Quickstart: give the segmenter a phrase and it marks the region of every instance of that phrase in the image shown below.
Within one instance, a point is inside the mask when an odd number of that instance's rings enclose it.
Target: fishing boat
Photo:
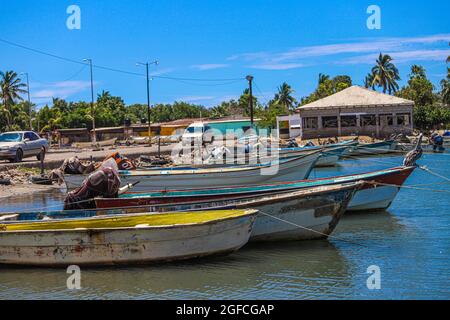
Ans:
[[[355,191],[360,189],[365,182],[353,182],[351,183],[322,186],[291,191],[277,192],[260,195],[252,195],[212,201],[186,202],[169,202],[164,204],[149,206],[140,206],[124,208],[77,210],[45,212],[29,212],[17,214],[17,219],[24,220],[61,219],[83,218],[102,215],[133,214],[137,213],[187,211],[220,210],[255,209],[259,212],[251,234],[250,241],[295,240],[303,240],[322,239],[327,237],[332,233],[346,209]]]
[[[219,211],[129,215],[109,217],[99,217],[83,219],[36,222],[23,222],[8,224],[0,224],[0,264],[43,266],[91,265],[137,264],[181,260],[219,254],[230,253],[237,250],[247,243],[257,214],[257,210],[227,210]]]
[[[384,154],[395,153],[398,141],[392,140],[368,144],[364,143],[360,143],[356,146],[350,149],[344,153],[344,156],[351,157],[360,156],[364,156],[379,155]]]
[[[117,138],[112,138],[112,139],[101,141],[97,141],[96,143],[92,142],[78,142],[73,144],[72,146],[79,149],[83,149],[95,147],[103,147],[112,146],[116,144]]]
[[[335,166],[340,159],[341,159],[342,155],[349,151],[354,147],[358,146],[358,142],[354,140],[348,140],[337,143],[325,145],[315,146],[294,147],[288,148],[278,148],[277,151],[279,154],[280,158],[283,158],[291,156],[295,156],[305,152],[309,152],[313,150],[321,150],[322,153],[320,158],[316,162],[315,167],[326,167]]]
[[[275,182],[299,179],[304,179],[308,177],[315,163],[320,156],[320,151],[314,151],[301,156],[277,160],[268,163],[251,165],[217,167],[207,168],[184,168],[179,170],[167,169],[155,169],[128,171],[120,171],[120,178],[123,186],[139,182],[132,190],[140,192],[172,188],[185,189],[228,186],[233,185],[252,185],[268,181]],[[87,175],[64,175],[64,179],[67,189],[71,190],[80,186]]]
[[[209,188],[185,190],[171,190],[167,189],[155,192],[145,193],[134,192],[121,195],[117,198],[106,199],[102,198],[95,199],[97,208],[104,209],[113,208],[134,207],[141,208],[144,206],[148,206],[171,203],[191,203],[220,201],[224,200],[263,195],[278,192],[296,191],[297,190],[327,185],[331,185],[361,181],[369,182],[366,186],[357,191],[350,202],[347,209],[349,211],[374,210],[387,209],[395,198],[400,188],[416,167],[414,166],[409,167],[402,166],[358,174],[348,175],[326,178],[257,185],[253,186],[238,185],[229,187],[217,188]]]

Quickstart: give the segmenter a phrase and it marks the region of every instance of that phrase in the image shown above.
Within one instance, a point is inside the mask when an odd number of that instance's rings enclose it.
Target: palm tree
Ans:
[[[26,87],[26,85],[22,83],[16,72],[12,71],[8,71],[4,72],[0,71],[0,95],[3,102],[3,106],[2,110],[5,115],[8,127],[10,127],[12,123],[11,111],[11,107],[15,102],[17,100],[23,100],[20,94],[26,93],[27,91],[21,88]]]
[[[372,74],[374,75],[373,84],[383,88],[383,93],[386,93],[387,90],[389,94],[397,91],[399,88],[397,81],[400,80],[399,72],[395,65],[390,61],[394,60],[388,55],[384,55],[380,53],[375,65],[372,69]]]
[[[411,78],[415,77],[424,78],[426,77],[426,72],[423,66],[417,65],[412,65],[411,68],[411,72],[410,76]]]
[[[447,77],[448,78],[441,80],[441,85],[442,89],[441,93],[442,99],[444,104],[449,105],[450,105],[450,68],[448,68],[447,70],[448,72]]]
[[[319,75],[318,86],[319,86],[325,82],[326,81],[330,79],[330,76],[325,74],[320,73]]]
[[[372,88],[374,90],[375,85],[374,82],[374,75],[372,73],[368,73],[366,77],[365,78],[364,82],[365,88]]]
[[[290,110],[294,109],[294,105],[295,105],[297,101],[296,100],[292,95],[295,91],[285,82],[278,88],[278,92],[275,96],[275,100],[278,104],[283,105],[287,113]]]

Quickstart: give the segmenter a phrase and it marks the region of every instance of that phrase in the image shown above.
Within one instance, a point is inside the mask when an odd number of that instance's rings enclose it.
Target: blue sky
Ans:
[[[284,80],[293,87],[297,98],[307,95],[315,89],[319,72],[331,75],[349,74],[355,83],[361,85],[380,51],[391,54],[401,73],[403,85],[406,81],[411,63],[424,65],[430,78],[436,86],[446,73],[445,59],[450,53],[450,1],[311,1],[289,0],[281,1],[193,0],[189,1],[137,0],[130,1],[46,0],[8,1],[2,5],[3,13],[0,22],[0,39],[6,40],[81,62],[83,58],[93,58],[94,64],[139,73],[144,72],[144,68],[136,66],[136,62],[159,60],[161,64],[152,67],[152,73],[157,76],[210,79],[236,79],[251,74],[255,77],[255,93],[263,103],[269,99]],[[12,70],[30,73],[32,100],[39,105],[47,103],[54,96],[76,101],[90,99],[89,70],[82,65],[67,62],[19,48],[0,42],[0,70]],[[223,100],[238,97],[246,86],[246,81],[193,82],[155,78],[152,82],[152,104],[180,100],[212,106]],[[106,90],[123,97],[127,104],[146,103],[145,78],[94,68],[95,92]],[[81,30],[69,30],[66,26],[67,15],[66,10],[69,5],[78,5],[81,10]],[[381,10],[381,30],[369,30],[366,25],[368,5],[377,4]]]

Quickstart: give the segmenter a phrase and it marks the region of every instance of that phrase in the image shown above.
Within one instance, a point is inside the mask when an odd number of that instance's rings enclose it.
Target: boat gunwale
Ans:
[[[119,227],[97,228],[84,228],[58,229],[19,230],[3,230],[1,229],[20,224],[47,224],[50,222],[65,223],[76,222],[82,220],[87,220],[91,221],[100,220],[105,220],[123,218],[129,218],[158,215],[168,215],[176,213],[182,214],[183,213],[189,213],[202,214],[202,211],[215,211],[213,210],[187,211],[158,212],[152,213],[120,214],[112,216],[97,216],[80,219],[57,219],[49,221],[37,221],[1,224],[0,225],[0,236],[3,234],[12,234],[16,233],[20,234],[51,233],[72,233],[81,232],[85,233],[90,232],[105,232],[133,230],[156,230],[154,229],[162,230],[196,226],[203,226],[231,220],[255,216],[260,212],[256,209],[236,209],[236,211],[242,211],[242,214],[208,220],[203,222],[153,226],[137,227],[139,224],[133,227]],[[224,210],[216,210],[219,211],[227,211],[231,209],[226,209]]]
[[[370,177],[375,175],[378,177],[390,174],[408,171],[417,167],[415,166],[399,166],[390,168],[372,171],[356,174],[341,175],[332,177],[327,177],[312,179],[308,179],[289,181],[267,184],[263,184],[251,185],[243,188],[261,187],[266,188],[298,184],[303,183],[313,183],[318,181],[333,180],[337,180],[345,178],[349,178],[357,176],[361,179],[365,178],[366,176]],[[181,194],[176,197],[190,196],[193,194],[185,195],[187,193],[195,193],[197,191],[210,191],[219,190],[224,193],[216,193],[213,195],[228,194],[226,191],[230,190],[234,190],[237,188],[241,188],[244,186],[238,185],[233,186],[203,188],[181,189],[168,189],[156,190],[151,192],[141,191],[127,193],[123,194],[128,196],[111,199],[132,199],[146,197],[155,197],[154,194],[160,193],[161,195],[157,197],[169,197],[168,193],[172,193],[176,192]],[[336,181],[335,183],[340,183],[340,181]],[[195,194],[199,196],[204,194]],[[104,198],[95,198],[98,199],[106,199]],[[206,197],[208,194],[204,193]]]
[[[127,170],[123,171],[119,171],[119,175],[124,177],[157,176],[172,176],[206,174],[234,173],[245,172],[251,172],[262,169],[269,168],[275,165],[281,166],[290,164],[303,159],[307,157],[312,155],[316,155],[322,151],[318,150],[307,154],[295,156],[283,159],[278,159],[268,163],[257,165],[250,165],[227,167],[205,168],[196,168],[185,170],[139,170],[133,171]]]
[[[115,207],[103,207],[89,210],[95,211],[121,210],[122,209],[127,210],[136,209],[141,207],[146,208],[158,207],[158,208],[174,206],[191,205],[212,202],[241,201],[247,203],[263,200],[255,198],[272,197],[277,197],[276,201],[285,200],[291,200],[292,198],[296,198],[300,196],[316,196],[324,193],[355,188],[361,189],[363,186],[368,184],[367,182],[361,180],[357,181],[351,181],[333,184],[316,186],[304,188],[299,188],[298,190],[286,189],[274,190],[259,194],[252,194],[225,199],[207,199],[173,203],[149,204],[144,204],[135,206]],[[108,199],[98,198],[97,200],[105,201],[106,200],[123,200],[118,198]],[[235,206],[240,205],[238,202]],[[132,198],[136,200],[140,198]],[[215,207],[211,207],[212,209],[207,210],[212,210]],[[229,205],[233,207],[233,204]],[[200,210],[206,210],[203,208]],[[75,213],[78,210],[74,210]],[[88,210],[84,210],[85,213]]]

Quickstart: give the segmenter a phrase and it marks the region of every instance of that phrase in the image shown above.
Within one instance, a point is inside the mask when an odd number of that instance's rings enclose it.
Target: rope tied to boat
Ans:
[[[302,229],[321,235],[328,238],[332,238],[338,240],[358,245],[364,247],[369,247],[369,246],[350,240],[333,235],[329,234],[326,234],[316,230],[306,227],[300,225],[295,223],[275,216],[268,213],[261,211],[263,210],[258,210],[259,213],[267,216],[274,219]]]
[[[418,166],[420,169],[426,172],[427,172],[432,175],[438,177],[447,181],[448,182],[450,182],[450,178],[444,176],[431,170],[426,166]]]
[[[444,193],[450,193],[450,191],[448,190],[438,189],[422,188],[412,185],[401,185],[385,183],[374,181],[366,181],[366,183],[371,184],[375,186],[389,186],[393,187],[411,189],[425,191],[437,192]]]

